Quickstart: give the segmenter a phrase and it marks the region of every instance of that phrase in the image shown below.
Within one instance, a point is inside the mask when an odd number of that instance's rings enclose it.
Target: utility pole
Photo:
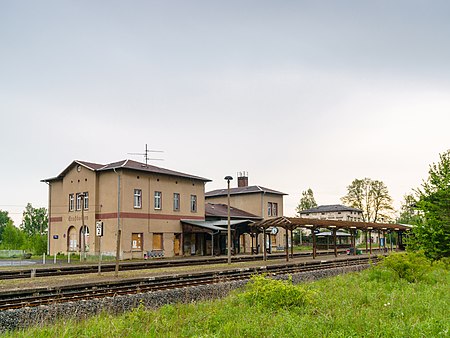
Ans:
[[[120,250],[121,233],[120,218],[120,174],[116,172],[118,171],[114,168],[114,172],[118,175],[118,195],[117,216],[117,233],[116,250],[115,271],[115,277],[118,277],[119,268]]]
[[[81,232],[82,239],[81,242],[81,255],[83,258],[84,261],[86,259],[85,254],[85,248],[86,242],[85,244],[86,239],[85,236],[85,232],[86,228],[84,222],[84,207],[85,197],[84,193],[80,193],[81,209],[82,214],[81,219],[82,219]]]

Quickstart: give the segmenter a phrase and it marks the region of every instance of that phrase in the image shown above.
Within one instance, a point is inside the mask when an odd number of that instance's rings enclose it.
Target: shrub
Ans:
[[[290,276],[288,280],[276,280],[267,278],[263,275],[254,275],[247,284],[244,292],[238,295],[238,299],[242,300],[251,306],[260,306],[272,309],[286,309],[296,307],[302,307],[303,305],[312,303],[314,296],[314,292],[300,285],[294,285]]]
[[[384,258],[380,266],[394,272],[399,278],[407,280],[409,282],[416,282],[422,280],[428,271],[429,272],[431,269],[431,261],[428,260],[422,252],[407,252],[405,253],[393,254],[388,256]]]

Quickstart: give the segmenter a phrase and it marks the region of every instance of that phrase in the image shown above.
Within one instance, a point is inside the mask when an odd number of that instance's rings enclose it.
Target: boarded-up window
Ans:
[[[141,251],[142,249],[142,242],[143,234],[141,233],[132,233],[132,250],[136,250]]]
[[[161,233],[154,233],[153,236],[153,250],[163,250],[163,234]]]

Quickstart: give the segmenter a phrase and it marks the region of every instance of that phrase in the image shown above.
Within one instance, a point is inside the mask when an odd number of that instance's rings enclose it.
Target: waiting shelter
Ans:
[[[366,240],[366,252],[372,253],[372,242],[369,249],[367,240],[368,236],[370,237],[372,232],[378,232],[378,238],[380,238],[379,248],[382,248],[381,239],[386,244],[386,234],[397,232],[397,239],[396,250],[404,249],[403,242],[403,233],[411,229],[411,226],[400,224],[364,222],[350,221],[314,219],[310,218],[288,217],[282,217],[274,218],[253,223],[250,225],[257,228],[264,233],[264,260],[267,260],[266,251],[266,230],[270,227],[279,227],[285,229],[286,247],[285,245],[286,260],[289,260],[289,236],[293,244],[293,231],[297,228],[305,228],[311,230],[313,246],[313,258],[316,258],[317,252],[317,232],[321,229],[327,229],[332,232],[334,253],[337,257],[337,231],[343,229],[349,231],[351,239],[351,247],[356,247],[356,231],[360,230],[364,232]],[[293,257],[293,245],[291,245],[291,257]],[[353,254],[356,255],[356,250],[353,250]],[[390,250],[393,250],[392,245]]]

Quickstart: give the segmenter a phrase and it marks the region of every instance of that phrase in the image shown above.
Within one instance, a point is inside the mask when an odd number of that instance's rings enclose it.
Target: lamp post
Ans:
[[[231,262],[231,235],[230,216],[230,182],[233,178],[231,176],[227,176],[224,178],[227,182],[227,222],[228,220],[227,227],[227,253],[228,263],[230,266]]]

